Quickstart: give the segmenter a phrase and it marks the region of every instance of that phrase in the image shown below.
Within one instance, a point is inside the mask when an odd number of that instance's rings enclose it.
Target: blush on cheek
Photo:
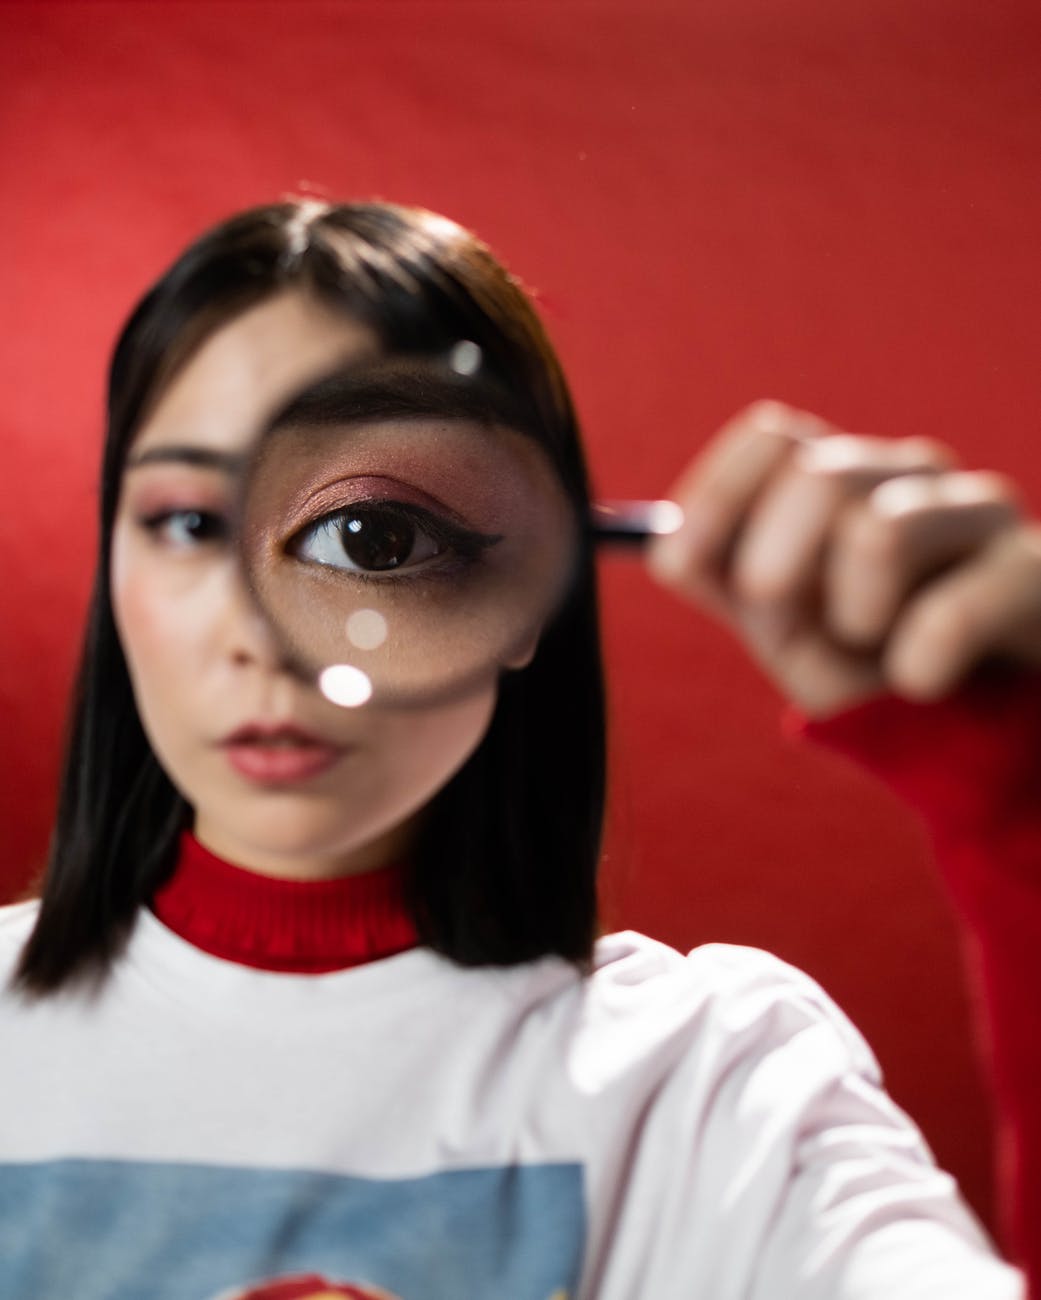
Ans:
[[[114,621],[131,676],[139,710],[144,721],[172,705],[177,709],[188,702],[183,700],[178,704],[178,682],[184,684],[189,662],[194,659],[190,652],[190,641],[201,623],[185,605],[184,595],[172,590],[169,576],[132,538],[116,533],[111,554],[111,596]]]
[[[162,603],[158,598],[155,582],[150,582],[148,572],[134,562],[130,546],[117,535],[114,540],[111,557],[111,592],[113,615],[125,655],[130,662],[138,660],[137,647],[161,642],[161,626],[164,617]]]

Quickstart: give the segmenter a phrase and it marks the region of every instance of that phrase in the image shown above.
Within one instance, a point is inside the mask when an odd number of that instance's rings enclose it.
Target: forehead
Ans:
[[[133,441],[136,454],[172,441],[209,450],[234,452],[246,448],[263,424],[296,390],[342,363],[352,363],[378,351],[378,338],[369,327],[329,308],[297,290],[288,290],[257,304],[214,331],[179,369]]]

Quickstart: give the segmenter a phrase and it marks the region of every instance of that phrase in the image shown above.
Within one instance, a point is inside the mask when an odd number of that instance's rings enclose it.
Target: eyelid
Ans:
[[[436,541],[450,546],[461,555],[476,555],[501,541],[502,534],[486,534],[414,504],[386,498],[364,499],[347,502],[337,508],[322,513],[296,529],[286,541],[286,550],[293,553],[307,534],[334,521],[352,511],[374,510],[402,516],[420,528]]]
[[[442,501],[421,489],[396,479],[375,475],[356,475],[331,482],[311,490],[302,499],[290,504],[286,512],[291,521],[286,524],[286,532],[295,534],[307,526],[347,509],[364,507],[409,508],[423,512],[430,518],[469,532],[481,532],[472,522]]]
[[[125,499],[127,510],[137,518],[195,510],[199,512],[227,516],[231,511],[231,501],[228,493],[219,491],[215,486],[206,489],[196,482],[167,482],[155,481],[136,485],[129,490]]]

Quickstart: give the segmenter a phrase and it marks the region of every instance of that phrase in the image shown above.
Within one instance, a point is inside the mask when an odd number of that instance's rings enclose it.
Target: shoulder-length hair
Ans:
[[[456,224],[426,211],[379,203],[333,204],[294,201],[248,209],[195,241],[138,303],[117,342],[109,373],[107,434],[102,469],[99,559],[72,708],[55,826],[36,925],[23,951],[15,980],[24,991],[44,995],[81,978],[102,979],[125,943],[137,913],[174,869],[179,832],[190,824],[191,810],[160,765],[143,731],[111,608],[109,552],[125,459],[135,433],[175,372],[207,336],[246,308],[287,287],[297,287],[374,328],[387,347],[441,347],[468,338],[534,402],[545,449],[582,519],[588,506],[588,486],[575,414],[560,365],[529,299],[483,244]],[[529,666],[503,676],[491,727],[473,756],[432,801],[410,873],[410,904],[422,942],[463,965],[512,964],[550,954],[587,962],[596,930],[596,879],[604,801],[604,704],[594,575],[589,547],[583,542],[570,594],[545,631]]]

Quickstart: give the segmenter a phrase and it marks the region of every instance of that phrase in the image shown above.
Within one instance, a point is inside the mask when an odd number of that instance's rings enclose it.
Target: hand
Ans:
[[[923,438],[891,439],[845,434],[813,415],[772,402],[759,402],[733,418],[685,471],[672,494],[686,514],[681,530],[652,544],[648,562],[658,578],[730,625],[789,698],[812,716],[826,715],[886,691],[911,699],[934,700],[954,690],[983,658],[999,657],[1041,666],[1041,524],[1024,518],[1014,484],[994,472],[962,472],[949,448]]]

